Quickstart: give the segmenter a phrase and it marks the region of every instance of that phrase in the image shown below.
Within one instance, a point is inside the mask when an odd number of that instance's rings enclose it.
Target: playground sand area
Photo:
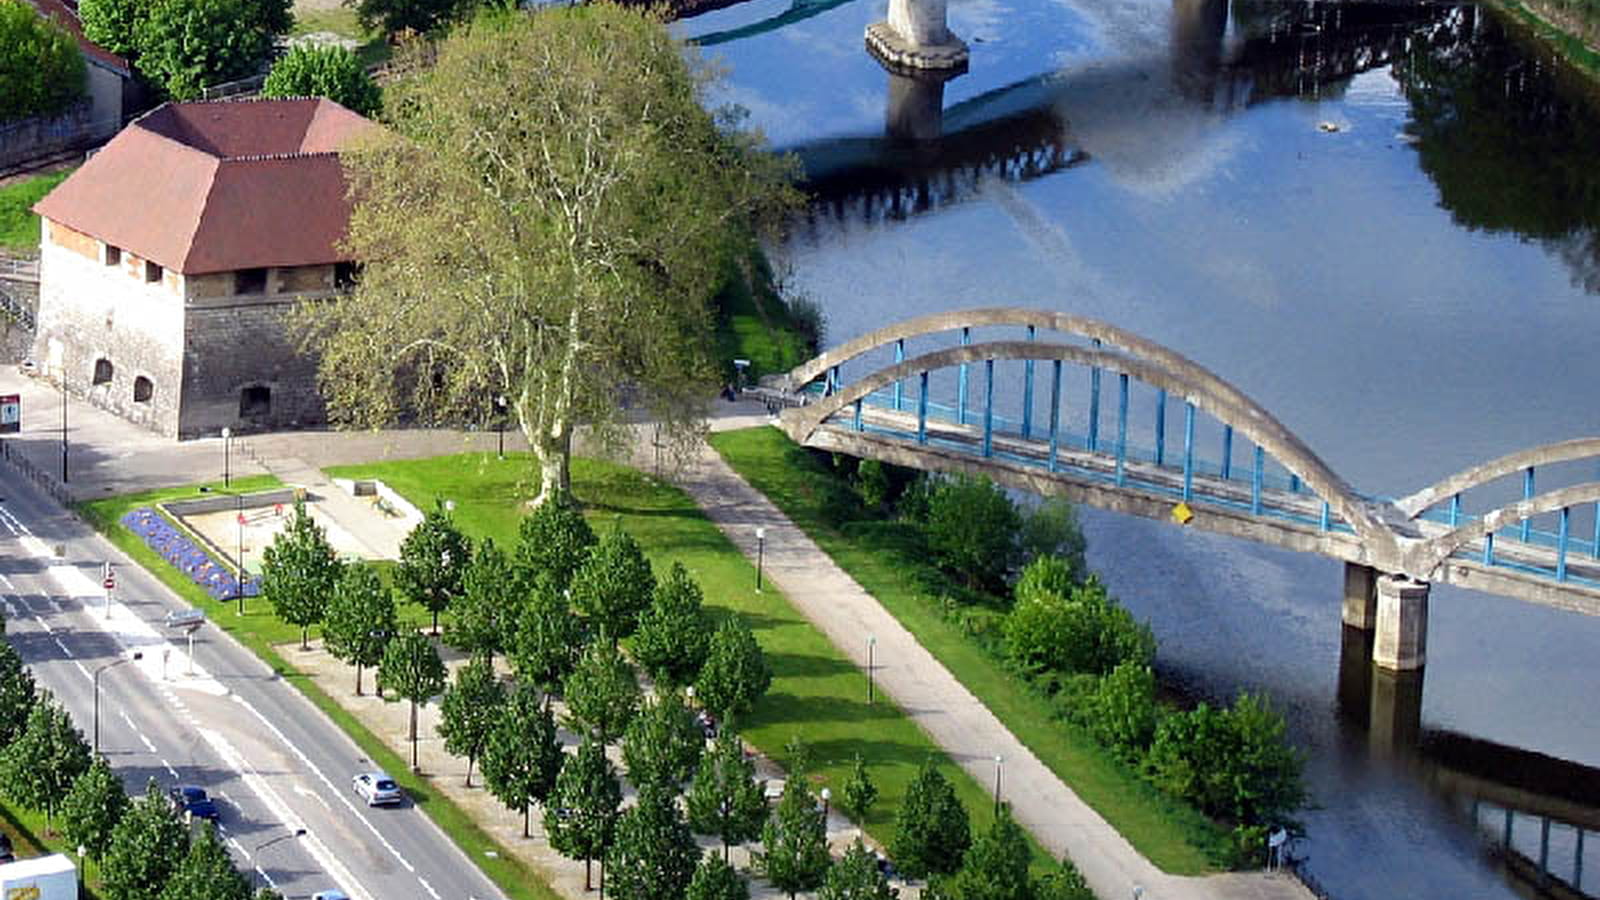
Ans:
[[[202,537],[227,565],[237,566],[242,556],[246,571],[260,575],[264,551],[287,526],[293,517],[294,501],[291,489],[230,496],[216,496],[203,500],[164,504],[166,510],[183,525]],[[304,508],[313,521],[322,528],[330,545],[341,559],[381,560],[383,555],[369,547],[330,514],[319,494],[304,491]],[[378,517],[376,509],[366,513]]]

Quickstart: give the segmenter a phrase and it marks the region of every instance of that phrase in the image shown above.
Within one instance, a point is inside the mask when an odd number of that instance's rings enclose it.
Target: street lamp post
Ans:
[[[867,649],[868,653],[867,670],[867,699],[870,706],[874,701],[874,651],[876,640],[875,636],[869,635],[867,638]]]
[[[824,829],[825,831],[830,807],[831,791],[828,787],[823,787],[820,792],[820,797],[823,804],[823,815]]]
[[[61,372],[61,479],[63,483],[68,483],[68,436],[67,413],[67,379],[65,366]]]
[[[995,769],[994,812],[995,817],[998,819],[1001,808],[1001,782],[1003,757],[999,754],[994,755]]]
[[[507,409],[507,399],[503,394],[495,395],[494,403],[497,413],[497,455],[499,459],[504,459],[504,445],[505,417]]]
[[[244,612],[244,601],[248,576],[245,566],[243,543],[243,537],[244,515],[242,511],[242,494],[235,494],[236,502],[236,519],[237,547],[236,560],[238,571],[236,582],[237,586],[237,615],[242,616]]]
[[[123,657],[100,665],[93,672],[92,677],[93,693],[92,740],[93,754],[98,758],[99,732],[99,686],[101,673],[107,669],[130,661],[142,659],[142,652],[135,651],[129,656]]]
[[[231,483],[230,470],[231,442],[232,433],[230,427],[224,426],[221,430],[221,435],[224,442],[224,488],[229,487]]]
[[[297,828],[293,832],[277,836],[256,845],[250,856],[252,875],[252,894],[259,888],[263,873],[256,861],[260,852],[273,844],[303,836],[307,833],[305,828]]]
[[[756,592],[760,593],[762,590],[762,571],[764,555],[765,527],[757,527],[755,531],[758,543],[758,554],[756,580]]]

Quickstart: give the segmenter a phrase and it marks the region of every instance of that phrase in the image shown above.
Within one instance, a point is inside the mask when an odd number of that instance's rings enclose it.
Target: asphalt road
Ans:
[[[143,791],[150,777],[164,790],[177,783],[198,783],[219,800],[221,827],[242,869],[254,870],[290,899],[335,887],[360,900],[493,900],[501,894],[420,810],[410,805],[369,809],[351,789],[350,777],[371,767],[357,745],[268,667],[209,623],[196,631],[192,660],[184,636],[163,626],[167,612],[187,608],[178,597],[7,468],[0,468],[0,599],[7,621],[7,634],[42,687],[64,702],[88,740],[93,740],[94,671],[139,651],[141,657],[102,671],[100,678],[99,745],[131,793]],[[100,586],[102,562],[115,565],[117,585],[109,605]]]

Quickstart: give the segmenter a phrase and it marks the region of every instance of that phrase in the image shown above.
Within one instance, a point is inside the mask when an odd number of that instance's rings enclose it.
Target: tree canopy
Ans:
[[[153,0],[134,26],[137,65],[142,73],[176,100],[200,98],[204,88],[253,74],[269,54],[276,34],[288,26],[288,14],[278,15],[283,3],[255,0]]]
[[[360,58],[350,49],[336,45],[320,46],[302,44],[291,47],[287,53],[275,62],[262,87],[261,95],[265,97],[287,97],[310,96],[325,97],[365,116],[373,116],[381,107],[381,90],[366,70]]]
[[[908,787],[897,814],[895,832],[890,851],[899,869],[911,878],[922,877],[930,873],[948,874],[957,870],[971,841],[969,818],[951,786],[930,756]]]
[[[748,627],[738,618],[728,618],[718,629],[712,638],[707,658],[694,685],[698,701],[715,714],[727,718],[750,709],[771,685],[772,672],[763,652]]]
[[[342,566],[326,536],[325,529],[311,518],[302,501],[296,501],[292,515],[286,528],[276,536],[263,555],[261,593],[272,605],[277,615],[285,621],[302,629],[302,648],[306,650],[309,626],[322,621],[330,598],[335,592],[342,573]]]
[[[85,95],[86,87],[86,65],[75,39],[63,26],[39,14],[30,4],[16,0],[0,0],[0,121],[61,112]]]
[[[482,767],[486,786],[492,794],[510,809],[523,811],[523,837],[529,834],[529,808],[533,802],[544,803],[554,789],[556,779],[565,758],[558,738],[554,715],[548,705],[541,705],[537,689],[523,684],[500,706],[483,752]]]
[[[90,749],[64,709],[47,690],[42,692],[29,713],[25,727],[9,745],[0,750],[0,786],[7,796],[29,808],[45,812],[47,825],[75,780],[91,767]]]
[[[659,683],[670,685],[686,685],[693,682],[707,656],[712,628],[709,617],[703,611],[703,593],[680,562],[674,562],[666,579],[658,582],[651,599],[650,606],[641,613],[631,645],[632,656],[646,672]]]
[[[390,130],[365,150],[345,155],[358,201],[350,221],[348,247],[366,268],[351,296],[301,306],[297,316],[306,345],[320,353],[319,382],[335,421],[361,426],[394,421],[481,421],[503,394],[538,466],[539,499],[567,486],[573,428],[584,423],[601,443],[620,444],[627,433],[622,395],[676,433],[695,428],[714,379],[709,302],[731,253],[757,225],[774,223],[793,200],[792,164],[763,152],[755,138],[736,129],[735,115],[705,110],[709,69],[650,15],[608,3],[478,18],[440,42],[435,66],[387,90]]]
[[[439,730],[449,753],[467,756],[466,786],[470,787],[474,762],[479,758],[499,717],[499,710],[506,700],[505,690],[495,674],[489,656],[476,656],[457,671],[455,683],[445,692],[441,704]]]
[[[345,567],[330,599],[326,612],[322,631],[325,648],[337,659],[356,666],[356,695],[362,695],[362,668],[376,666],[381,662],[384,649],[399,630],[397,613],[392,592],[383,583],[375,567],[365,563],[356,563]]]
[[[402,540],[400,561],[394,572],[394,582],[404,598],[425,608],[432,614],[432,631],[438,634],[438,615],[462,593],[464,576],[472,556],[472,543],[454,524],[441,502]]]

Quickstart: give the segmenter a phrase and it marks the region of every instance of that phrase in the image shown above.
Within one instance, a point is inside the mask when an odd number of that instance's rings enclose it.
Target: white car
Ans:
[[[348,896],[343,892],[337,889],[315,892],[311,897],[311,900],[349,900]]]
[[[403,794],[400,788],[392,778],[381,772],[368,772],[353,776],[352,785],[355,792],[363,797],[369,806],[402,803]]]

